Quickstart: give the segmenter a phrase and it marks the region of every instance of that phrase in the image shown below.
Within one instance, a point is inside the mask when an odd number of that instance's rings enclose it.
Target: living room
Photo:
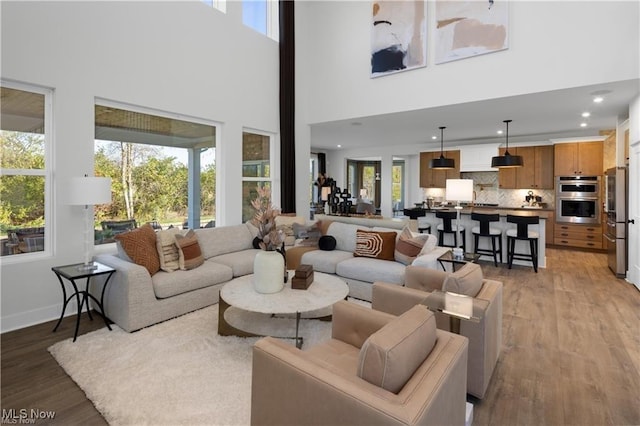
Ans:
[[[14,330],[56,319],[61,310],[60,289],[50,268],[79,261],[83,257],[82,211],[61,203],[66,178],[94,174],[94,111],[97,98],[202,119],[219,124],[218,176],[216,224],[239,225],[242,215],[242,132],[249,128],[278,138],[278,43],[242,25],[241,2],[227,2],[225,14],[201,2],[2,2],[2,80],[53,91],[53,116],[48,228],[54,237],[44,253],[2,260],[2,332]],[[345,180],[344,158],[364,156],[361,148],[347,153],[315,145],[313,128],[323,123],[365,117],[597,84],[638,79],[638,4],[633,2],[564,2],[558,3],[512,2],[511,47],[506,51],[440,66],[428,61],[427,67],[393,76],[371,79],[369,75],[369,2],[296,2],[297,89],[296,118],[296,182],[295,204],[297,213],[309,211],[308,165],[311,151],[326,151],[329,173],[341,182]],[[412,156],[415,187],[410,191],[414,200],[419,201],[417,157],[421,149],[437,150],[438,141],[426,140],[430,134],[414,144],[366,148],[366,155],[380,157],[383,165],[382,179],[388,179],[393,155]],[[640,99],[637,94],[629,108],[631,142],[637,146],[640,136]],[[383,206],[383,215],[391,216],[391,202]],[[277,188],[273,198],[278,205],[282,195]],[[496,126],[508,117],[494,117]],[[272,181],[278,189],[280,180],[277,174]]]

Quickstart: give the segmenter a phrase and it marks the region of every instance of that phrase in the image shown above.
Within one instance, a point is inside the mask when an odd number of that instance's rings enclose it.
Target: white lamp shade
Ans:
[[[103,177],[77,177],[70,179],[65,189],[66,197],[66,204],[75,205],[94,205],[111,203],[111,179]]]
[[[366,198],[367,196],[367,190],[366,188],[362,188],[361,190],[360,188],[360,195],[362,198]]]
[[[446,179],[446,189],[445,196],[446,200],[451,201],[473,201],[473,179]]]

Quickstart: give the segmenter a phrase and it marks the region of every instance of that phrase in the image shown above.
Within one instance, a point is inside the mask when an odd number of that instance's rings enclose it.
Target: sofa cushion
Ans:
[[[160,269],[167,272],[172,272],[177,270],[180,268],[179,263],[179,253],[178,246],[176,245],[175,234],[185,235],[188,231],[177,228],[171,228],[166,230],[160,230],[156,232],[156,244],[158,252],[160,265]]]
[[[416,235],[426,235],[426,239],[425,243],[418,256],[419,256],[430,253],[438,246],[438,239],[435,235],[429,234],[417,234],[413,233],[414,237]]]
[[[385,260],[395,260],[394,255],[395,252],[396,232],[383,232],[369,231],[358,229],[356,233],[356,247],[354,252],[354,256],[368,257]]]
[[[259,249],[248,249],[237,252],[225,254],[208,259],[208,261],[219,263],[230,267],[233,271],[233,276],[236,277],[247,275],[253,273],[253,266],[255,257],[258,252],[262,250]]]
[[[160,271],[152,277],[152,283],[155,295],[159,299],[167,298],[202,288],[208,287],[213,285],[225,283],[233,278],[233,273],[231,268],[225,265],[209,261],[205,261],[200,267],[188,271],[180,270],[170,273]]]
[[[337,222],[331,222],[328,227],[324,235],[332,235],[336,240],[336,250],[347,251],[353,253],[356,248],[356,234],[357,230],[363,228],[363,227],[356,225]]]
[[[318,248],[321,250],[327,251],[331,251],[335,249],[336,247],[336,240],[333,236],[329,235],[325,235],[321,237],[320,237],[318,241]]]
[[[482,271],[480,265],[473,263],[466,263],[464,266],[454,273],[450,274],[444,281],[442,286],[442,290],[474,297],[476,296],[482,287],[483,279]]]
[[[398,262],[392,261],[387,261],[364,257],[352,257],[339,262],[336,266],[336,274],[342,277],[365,282],[369,282],[382,281],[402,285],[404,282],[404,275],[406,266]]]
[[[300,225],[304,225],[305,219],[301,216],[294,216],[278,215],[275,219],[275,223],[278,230],[281,230],[284,234],[285,238],[284,239],[285,246],[293,246],[297,237],[295,233],[293,225],[296,224]]]
[[[206,259],[228,253],[231,253],[253,248],[252,243],[255,236],[250,229],[251,226],[257,232],[256,228],[248,224],[242,224],[238,225],[226,226],[211,228],[197,229],[195,230],[201,249],[204,258]]]
[[[353,259],[353,254],[354,253],[340,250],[327,251],[317,250],[313,250],[304,253],[300,260],[300,264],[308,264],[313,266],[314,271],[332,274],[336,274],[336,269],[337,265],[346,260]]]
[[[358,376],[367,381],[386,390],[397,394],[428,356],[436,342],[436,325],[435,316],[423,305],[417,305],[390,322],[368,338],[363,345],[359,355]]]
[[[156,235],[154,230],[148,223],[138,228],[116,235],[115,239],[121,243],[122,247],[129,257],[133,262],[146,268],[152,276],[160,270],[160,263],[156,243]]]
[[[194,269],[203,264],[204,260],[198,240],[193,230],[189,230],[185,235],[177,234],[175,235],[176,243],[179,253],[179,265],[181,270],[187,270]]]
[[[407,227],[405,227],[400,234],[396,242],[395,252],[394,254],[395,260],[409,266],[421,252],[425,244],[428,240],[429,234],[415,234]]]

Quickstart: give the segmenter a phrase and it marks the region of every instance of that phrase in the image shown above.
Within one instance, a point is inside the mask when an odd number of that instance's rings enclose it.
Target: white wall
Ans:
[[[295,5],[311,18],[295,28],[298,59],[307,62],[307,67],[314,74],[305,90],[309,93],[306,104],[298,106],[307,109],[308,122],[313,123],[454,104],[636,78],[639,72],[638,56],[631,54],[639,50],[638,29],[638,2],[585,1],[516,1],[510,2],[510,45],[508,50],[439,65],[434,64],[434,51],[435,3],[429,0],[427,10],[428,59],[427,67],[378,78],[370,79],[370,25],[371,3],[366,1],[305,1]]]
[[[218,224],[232,224],[241,222],[241,144],[243,126],[278,134],[278,43],[242,25],[240,2],[228,2],[226,15],[198,1],[185,2],[4,2],[0,3],[2,24],[2,78],[52,88],[54,92],[54,159],[52,167],[54,179],[54,198],[60,200],[64,178],[93,172],[94,130],[94,101],[97,97],[213,121],[221,123],[217,149],[218,181]],[[60,314],[62,294],[51,267],[82,260],[81,211],[57,202],[52,219],[56,236],[53,255],[26,261],[17,257],[2,259],[1,310],[3,331],[55,318]]]

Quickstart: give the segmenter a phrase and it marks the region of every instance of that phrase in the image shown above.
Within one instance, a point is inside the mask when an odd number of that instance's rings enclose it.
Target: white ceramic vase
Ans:
[[[281,253],[277,251],[267,251],[261,250],[256,255],[254,261],[254,274],[253,281],[254,287],[257,292],[266,294],[280,292],[284,286],[284,279],[283,275],[284,265],[284,259]]]

